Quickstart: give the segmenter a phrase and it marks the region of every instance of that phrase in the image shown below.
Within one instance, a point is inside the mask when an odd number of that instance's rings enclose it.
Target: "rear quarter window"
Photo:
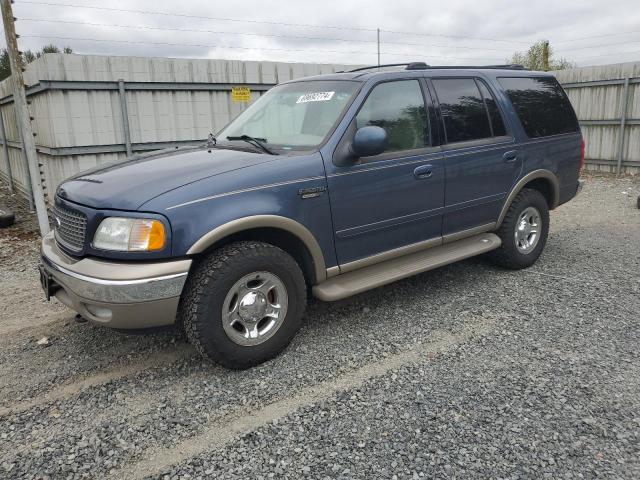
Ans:
[[[528,137],[537,138],[555,135],[579,132],[579,125],[575,113],[564,91],[555,78],[551,77],[503,77],[498,80],[512,104]]]
[[[441,113],[444,123],[447,143],[451,143],[489,138],[493,136],[485,103],[476,83],[473,78],[453,78],[451,79],[434,79],[433,83],[439,103]]]

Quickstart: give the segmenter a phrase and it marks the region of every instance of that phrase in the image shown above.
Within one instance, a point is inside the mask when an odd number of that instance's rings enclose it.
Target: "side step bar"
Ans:
[[[335,301],[408,277],[496,249],[501,245],[501,240],[497,235],[490,233],[484,233],[457,241],[389,260],[330,278],[312,288],[314,296],[323,301]]]

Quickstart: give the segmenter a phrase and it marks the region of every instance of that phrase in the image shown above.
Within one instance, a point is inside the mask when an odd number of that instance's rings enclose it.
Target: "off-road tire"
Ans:
[[[224,246],[196,261],[190,273],[184,288],[179,305],[177,322],[184,330],[189,341],[201,355],[223,366],[233,369],[246,369],[264,362],[276,356],[285,349],[300,328],[302,317],[306,304],[306,288],[304,276],[297,262],[289,255],[278,247],[266,243],[251,241],[241,241]],[[274,274],[284,283],[288,298],[288,309],[282,324],[272,337],[260,344],[252,346],[242,346],[232,341],[224,330],[222,320],[222,308],[226,295],[235,282],[245,275],[257,271],[266,271]]]
[[[9,210],[5,207],[0,206],[0,228],[4,228],[12,225],[15,221],[15,214],[11,211]]]
[[[549,230],[549,209],[545,198],[538,190],[524,188],[515,196],[500,227],[495,233],[500,237],[502,244],[498,249],[491,251],[487,255],[492,261],[502,267],[514,270],[528,268],[536,262],[545,247]],[[533,250],[526,254],[520,252],[516,246],[514,235],[519,216],[527,207],[535,207],[540,214],[541,220],[540,236],[538,242]]]

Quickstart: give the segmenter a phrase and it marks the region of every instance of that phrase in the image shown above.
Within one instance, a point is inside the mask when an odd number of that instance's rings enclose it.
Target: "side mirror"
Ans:
[[[383,153],[387,147],[387,133],[383,128],[376,126],[366,126],[357,130],[350,146],[350,152],[356,157],[365,157],[377,155]]]

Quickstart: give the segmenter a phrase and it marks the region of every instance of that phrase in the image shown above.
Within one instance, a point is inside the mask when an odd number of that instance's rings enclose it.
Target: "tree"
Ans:
[[[11,72],[9,55],[7,49],[3,49],[0,55],[0,81],[10,76]]]
[[[30,50],[26,50],[23,54],[23,59],[25,64],[31,63],[32,62],[38,58],[39,58],[39,53],[33,54],[35,53]]]
[[[44,46],[41,50],[34,52],[30,50],[26,50],[22,55],[22,59],[24,64],[30,63],[46,53],[61,53],[60,48],[52,44]],[[11,75],[9,56],[7,49],[3,49],[0,53],[0,80],[3,80]],[[63,48],[62,53],[69,54],[73,52],[69,46]]]
[[[527,69],[540,71],[545,70],[544,59],[544,54],[545,46],[548,42],[543,40],[533,44],[526,52],[515,52],[507,62],[509,64],[517,64],[522,65]],[[553,58],[553,51],[550,45],[548,47],[549,70],[560,70],[572,68],[576,67],[575,63],[564,58],[556,59]]]

